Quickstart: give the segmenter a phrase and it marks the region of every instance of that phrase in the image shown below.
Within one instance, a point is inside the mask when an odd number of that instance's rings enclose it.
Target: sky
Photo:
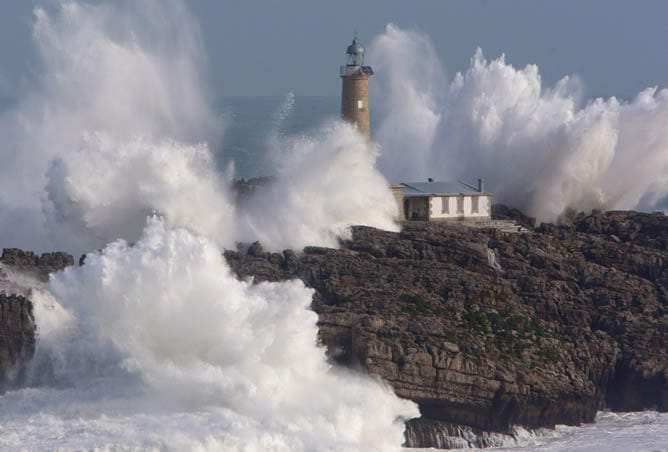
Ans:
[[[565,75],[577,75],[582,79],[586,98],[615,96],[629,100],[645,87],[668,87],[668,28],[665,23],[668,12],[668,0],[561,0],[557,1],[525,0],[502,1],[498,0],[377,0],[324,2],[309,0],[190,0],[187,4],[199,24],[208,59],[207,73],[213,93],[220,95],[284,95],[291,91],[298,95],[339,95],[338,66],[345,61],[345,51],[356,31],[364,45],[384,31],[386,24],[391,23],[405,29],[421,31],[429,36],[449,77],[466,69],[476,48],[481,47],[487,57],[494,58],[505,52],[507,61],[516,67],[537,63],[545,84],[549,86]],[[0,18],[0,97],[11,97],[31,86],[31,81],[39,71],[32,40],[33,7],[42,4],[53,5],[58,0],[3,0]]]

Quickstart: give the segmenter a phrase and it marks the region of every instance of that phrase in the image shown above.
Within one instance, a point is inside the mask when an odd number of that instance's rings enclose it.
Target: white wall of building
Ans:
[[[447,219],[476,218],[491,218],[491,196],[482,194],[481,195],[475,194],[456,195],[439,195],[430,197],[430,219]]]

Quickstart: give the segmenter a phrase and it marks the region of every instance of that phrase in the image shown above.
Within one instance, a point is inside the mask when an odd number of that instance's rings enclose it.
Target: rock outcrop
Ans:
[[[32,303],[21,295],[9,295],[0,291],[0,392],[3,392],[21,381],[25,363],[33,356],[35,345],[35,326]]]
[[[36,339],[36,327],[32,302],[23,295],[0,290],[0,392],[4,391],[21,383],[26,364],[34,354]],[[48,278],[49,273],[60,270],[73,264],[73,257],[68,254],[59,252],[45,253],[39,256],[31,252],[13,248],[5,248],[0,257],[0,289],[4,287],[16,287],[11,280],[11,276],[6,273],[9,268],[12,273],[18,272],[45,282]]]
[[[36,276],[45,281],[47,280],[50,273],[61,270],[74,264],[74,259],[72,255],[62,252],[50,252],[37,255],[30,251],[26,251],[16,248],[4,248],[0,259],[0,263],[8,265],[20,270],[31,272]]]
[[[399,234],[362,227],[353,227],[353,238],[338,250],[308,247],[301,252],[266,253],[258,243],[237,252],[225,252],[228,261],[239,275],[267,281],[298,277],[317,291],[312,307],[319,315],[320,337],[334,360],[356,364],[389,382],[398,395],[418,402],[423,418],[409,423],[411,446],[436,446],[431,436],[418,434],[430,425],[465,426],[482,431],[508,432],[513,424],[533,428],[592,422],[597,411],[605,407],[617,410],[668,409],[668,218],[661,214],[610,212],[572,215],[561,226],[543,225],[528,234],[504,234],[445,223],[407,223]]]

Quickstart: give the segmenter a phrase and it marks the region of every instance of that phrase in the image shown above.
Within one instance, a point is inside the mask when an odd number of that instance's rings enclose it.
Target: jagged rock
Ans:
[[[34,274],[45,280],[48,278],[48,274],[65,268],[74,264],[74,259],[72,255],[62,252],[55,252],[43,253],[40,257],[31,251],[26,251],[16,248],[4,248],[0,258],[0,262]]]
[[[536,221],[536,218],[529,217],[519,210],[502,204],[496,204],[492,206],[492,215],[495,219],[508,220],[514,220],[518,224],[530,230],[534,229]]]
[[[26,365],[33,356],[36,342],[36,328],[32,302],[23,296],[0,291],[0,393],[17,386],[23,378]],[[46,253],[38,256],[32,252],[13,248],[4,248],[0,259],[0,263],[37,277],[46,282],[49,273],[63,269],[74,264],[73,256],[62,252]]]
[[[542,225],[532,234],[501,234],[444,223],[406,223],[400,234],[363,227],[353,227],[353,238],[340,250],[309,248],[300,254],[226,252],[227,260],[238,274],[264,280],[299,278],[317,291],[312,307],[319,315],[320,337],[334,359],[343,363],[354,363],[388,381],[398,395],[418,402],[424,418],[412,422],[413,431],[423,431],[417,425],[457,424],[479,431],[508,432],[513,424],[533,428],[592,422],[597,411],[606,406],[617,410],[668,409],[668,217],[631,211],[568,215],[570,224]],[[488,251],[493,251],[498,268],[491,266]]]
[[[35,326],[32,303],[22,296],[0,293],[0,393],[20,383],[27,362],[33,355],[35,347]]]

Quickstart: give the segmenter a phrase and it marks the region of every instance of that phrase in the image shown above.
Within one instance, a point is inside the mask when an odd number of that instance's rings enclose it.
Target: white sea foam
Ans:
[[[77,229],[73,234],[70,225],[59,222],[60,212],[54,212],[47,193],[47,172],[54,159],[67,163],[78,155],[91,153],[89,136],[102,132],[119,144],[139,138],[161,142],[172,139],[188,142],[215,139],[218,127],[217,120],[208,107],[200,67],[204,64],[197,29],[181,3],[146,1],[127,8],[102,4],[94,5],[64,2],[52,13],[42,7],[35,10],[34,39],[44,68],[29,93],[0,118],[0,130],[5,138],[1,150],[0,226],[3,232],[3,243],[40,250],[52,250],[55,244],[62,249],[81,251],[104,245],[104,239]],[[120,183],[103,196],[109,196],[122,187]],[[71,183],[76,183],[77,175],[68,174],[64,177],[72,177]],[[97,168],[97,175],[105,169]]]
[[[617,452],[633,451],[654,452],[668,450],[668,413],[661,413],[650,411],[645,412],[623,413],[598,412],[595,423],[577,427],[560,425],[553,431],[543,431],[537,435],[526,431],[518,436],[501,449],[491,449],[496,450],[541,451],[552,452],[603,450]]]
[[[317,342],[316,314],[308,310],[313,292],[299,281],[255,284],[236,280],[214,242],[183,229],[166,229],[163,221],[153,217],[139,240],[132,247],[123,241],[112,242],[102,252],[89,254],[83,267],[73,267],[52,276],[48,288],[68,315],[37,310],[37,322],[41,324],[39,348],[29,370],[29,388],[0,397],[2,425],[1,447],[31,446],[35,448],[156,447],[220,450],[397,450],[403,439],[403,418],[418,415],[414,403],[397,398],[388,387],[366,377],[332,369]]]
[[[192,146],[169,140],[158,142],[140,138],[119,142],[105,132],[83,136],[80,148],[53,161],[48,171],[47,189],[53,222],[65,223],[75,231],[91,235],[97,240],[91,243],[99,246],[120,237],[133,241],[139,237],[147,216],[158,211],[173,225],[190,227],[194,231],[217,239],[221,245],[233,245],[235,236],[235,211],[227,185],[216,171],[212,156],[204,145]]]
[[[485,439],[489,442],[498,446],[482,449],[468,447],[451,450],[519,451],[568,452],[572,451],[655,452],[668,452],[668,413],[660,413],[653,411],[626,413],[598,412],[595,423],[578,426],[557,425],[555,429],[528,430],[520,427],[514,427],[510,435],[487,433]],[[437,450],[432,448],[404,448],[404,452],[419,451],[432,451]],[[465,445],[476,440],[465,436],[461,441]]]
[[[374,167],[377,151],[374,145],[368,144],[351,124],[337,122],[324,126],[316,137],[305,136],[281,138],[276,137],[273,141],[275,148],[271,154],[275,175],[273,182],[257,191],[245,206],[241,206],[242,237],[246,240],[259,239],[275,248],[299,248],[306,244],[332,246],[337,246],[337,239],[348,235],[348,225],[353,224],[369,225],[389,230],[399,230],[394,220],[398,216],[396,203],[388,187],[388,183]]]
[[[406,31],[389,24],[385,33],[374,40],[369,50],[369,59],[378,69],[374,88],[383,94],[379,107],[382,120],[377,138],[383,148],[379,165],[391,180],[462,179],[471,181],[483,176],[497,201],[522,209],[539,220],[554,220],[568,208],[587,211],[593,209],[654,209],[663,207],[668,191],[668,132],[664,125],[668,119],[668,90],[652,88],[642,91],[632,102],[621,102],[615,98],[594,100],[582,105],[580,84],[576,77],[565,77],[552,87],[543,86],[538,69],[534,64],[519,70],[506,63],[504,56],[488,61],[478,49],[465,73],[457,73],[450,83],[444,82],[444,73],[428,38],[420,33]]]

